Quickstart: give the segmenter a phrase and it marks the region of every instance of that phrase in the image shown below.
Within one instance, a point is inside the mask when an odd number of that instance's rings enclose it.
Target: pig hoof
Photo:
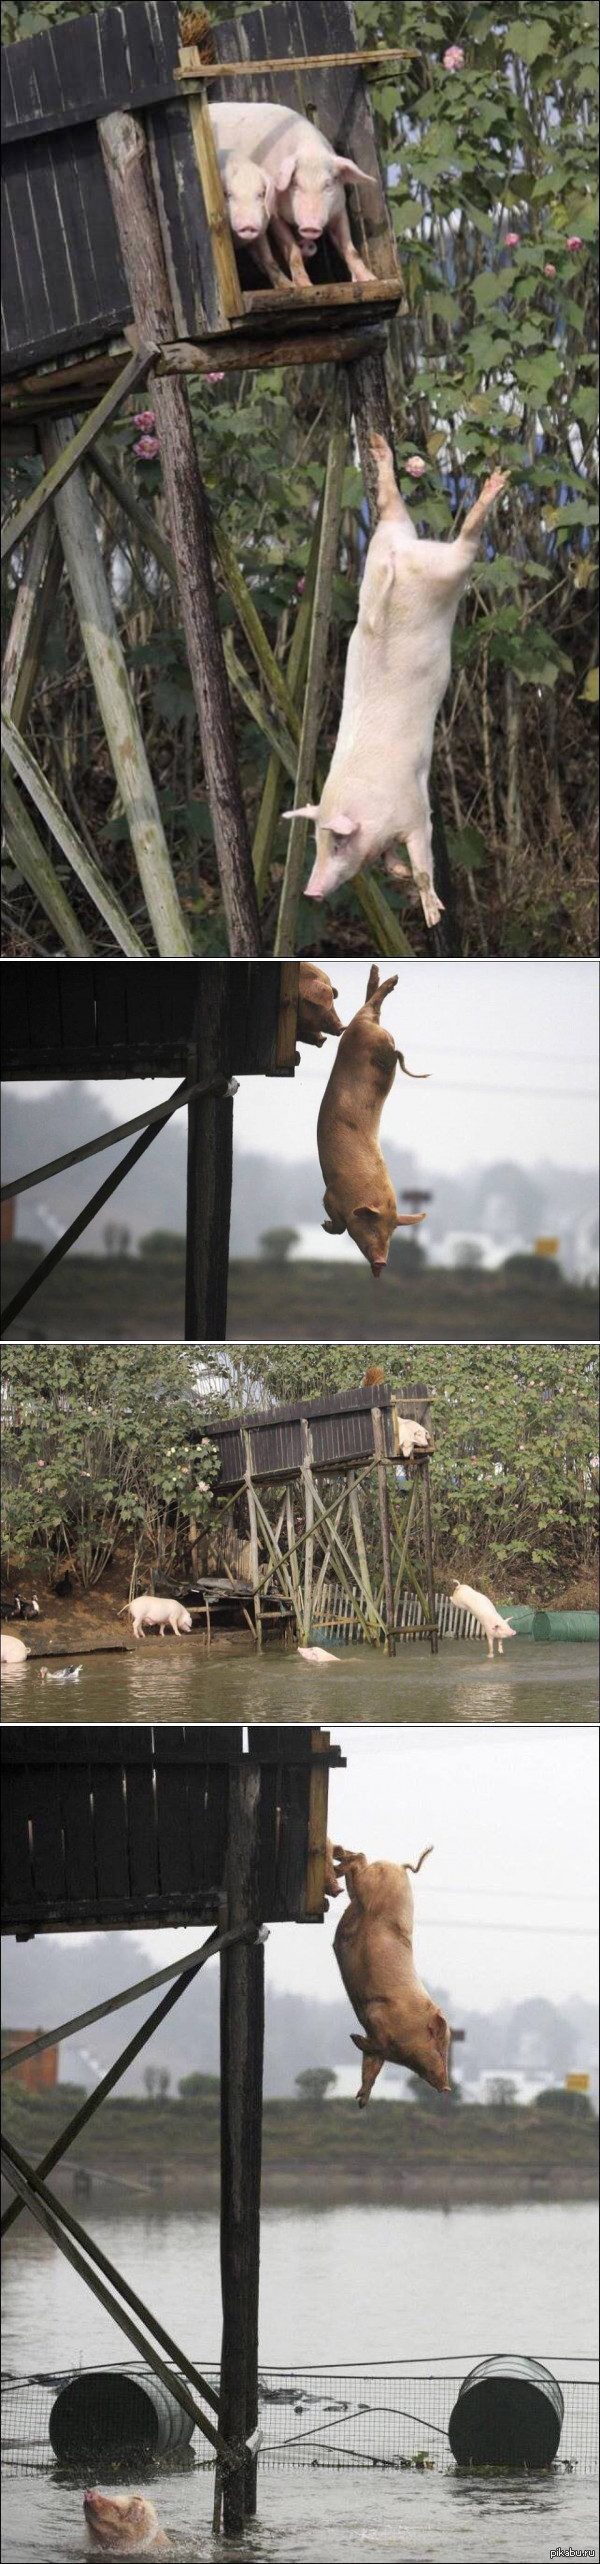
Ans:
[[[357,285],[366,285],[376,281],[374,274],[361,260],[357,260],[350,271],[352,282]]]

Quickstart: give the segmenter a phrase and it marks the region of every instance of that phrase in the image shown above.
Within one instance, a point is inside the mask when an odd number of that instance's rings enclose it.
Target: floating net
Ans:
[[[465,2371],[454,2374],[408,2373],[399,2367],[380,2376],[355,2368],[351,2371],[310,2369],[261,2369],[259,2415],[261,2434],[259,2464],[262,2469],[375,2469],[428,2471],[454,2469],[448,2439],[448,2423]],[[2,2376],[2,2474],[7,2478],[56,2471],[64,2479],[88,2481],[87,2469],[57,2467],[49,2434],[50,2415],[60,2389],[76,2374],[80,2386],[86,2371],[72,2370],[26,2376]],[[571,2378],[556,2364],[553,2371],[563,2390],[565,2409],[560,2445],[553,2469],[590,2477],[598,2473],[598,2387],[595,2380]],[[211,2467],[214,2461],[207,2444],[195,2430],[190,2448],[156,2459],[154,2473],[180,2468]],[[113,2379],[116,2397],[122,2379],[125,2403],[127,2380],[144,2376],[141,2362],[102,2369]],[[218,2389],[219,2371],[201,2361],[199,2366],[208,2383]],[[94,2397],[93,2379],[90,2375],[90,2416]],[[125,2447],[120,2461],[123,2472],[128,2465]]]

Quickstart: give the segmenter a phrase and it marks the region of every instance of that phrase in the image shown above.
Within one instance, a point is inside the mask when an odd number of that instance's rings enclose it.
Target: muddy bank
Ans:
[[[587,2202],[598,2198],[598,2178],[595,2169],[557,2163],[538,2173],[513,2168],[493,2171],[486,2167],[451,2167],[446,2173],[438,2167],[350,2170],[333,2173],[315,2163],[304,2167],[302,2175],[267,2165],[262,2180],[262,2208],[321,2209],[367,2204],[450,2210],[477,2204],[504,2207],[525,2202]],[[180,2209],[218,2210],[220,2195],[219,2173],[211,2167],[178,2167],[161,2174],[109,2175],[97,2166],[88,2171],[61,2163],[51,2177],[55,2191],[85,2214],[92,2205],[95,2217],[142,2214],[167,2215]],[[13,2195],[6,2184],[2,2183],[2,2213]]]

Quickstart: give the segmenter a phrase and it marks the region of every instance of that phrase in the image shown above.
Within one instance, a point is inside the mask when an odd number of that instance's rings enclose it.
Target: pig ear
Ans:
[[[334,155],[334,162],[336,170],[338,175],[361,186],[372,187],[378,185],[378,180],[370,173],[364,172],[353,160],[341,155]]]
[[[362,1204],[354,1207],[352,1215],[355,1218],[360,1217],[377,1218],[381,1215],[376,1206],[366,1204]]]
[[[269,174],[265,175],[264,198],[265,210],[269,220],[272,216],[276,203],[277,189],[275,179]]]
[[[308,804],[284,811],[281,816],[289,820],[300,816],[314,819],[318,818],[319,814],[320,805]]]
[[[292,152],[285,156],[280,163],[275,175],[275,186],[277,193],[286,192],[291,183],[296,167],[296,153]]]
[[[329,832],[337,836],[346,837],[354,834],[356,830],[356,823],[343,812],[335,810],[324,824],[328,827]]]

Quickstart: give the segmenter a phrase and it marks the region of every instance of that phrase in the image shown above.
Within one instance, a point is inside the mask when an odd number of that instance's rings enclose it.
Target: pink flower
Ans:
[[[145,434],[140,437],[133,450],[137,458],[145,460],[153,460],[159,454],[159,441],[155,435]]]
[[[304,575],[296,581],[296,592],[299,596],[303,593],[306,585],[306,580]]]
[[[418,455],[414,455],[406,460],[403,467],[410,476],[416,479],[420,478],[426,473],[427,467],[426,461]]]
[[[224,371],[210,371],[205,378],[209,384],[220,384],[225,378]]]
[[[154,411],[148,409],[134,414],[134,423],[139,430],[143,432],[153,432],[156,423]]]
[[[581,237],[577,235],[572,235],[567,238],[567,244],[568,249],[574,252],[580,250],[583,246],[583,241]]]
[[[443,57],[443,68],[452,73],[463,69],[465,58],[464,52],[460,46],[452,45],[446,51]]]
[[[547,262],[544,267],[544,275],[548,278],[553,279],[556,275],[556,266],[551,262]]]
[[[519,244],[521,236],[517,231],[510,231],[505,236],[505,243],[506,247],[511,248]]]

